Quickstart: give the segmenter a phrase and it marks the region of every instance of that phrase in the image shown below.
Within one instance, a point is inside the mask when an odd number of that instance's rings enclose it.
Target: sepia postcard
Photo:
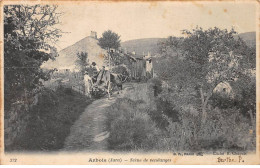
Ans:
[[[0,164],[5,165],[172,165],[256,165],[260,164],[259,133],[259,0],[231,1],[101,1],[51,0],[19,1],[0,1],[1,67],[1,105]]]

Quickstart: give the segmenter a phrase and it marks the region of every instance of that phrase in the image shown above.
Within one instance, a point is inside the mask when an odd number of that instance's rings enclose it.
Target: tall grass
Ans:
[[[25,134],[21,138],[17,139],[13,145],[9,148],[5,150],[9,151],[29,151],[40,151],[45,150],[54,151],[62,148],[66,137],[69,135],[71,126],[78,118],[81,113],[84,112],[85,107],[93,101],[70,89],[61,87],[55,91],[48,89],[44,89],[39,97],[38,103],[30,110],[28,115],[29,117],[28,125]]]
[[[167,99],[155,98],[147,99],[147,95],[141,96],[141,85],[136,97],[135,94],[135,90],[132,89],[130,98],[134,98],[134,101],[127,98],[119,99],[110,107],[107,110],[107,127],[110,132],[110,136],[108,140],[109,149],[113,150],[128,151],[135,150],[140,151],[205,151],[205,152],[218,150],[241,151],[255,151],[256,145],[256,135],[255,118],[253,114],[251,118],[247,117],[241,113],[241,109],[234,107],[220,108],[212,106],[208,107],[207,119],[205,123],[201,123],[201,118],[200,109],[196,109],[196,106],[190,105],[191,108],[183,108],[171,101],[167,101]],[[146,99],[144,101],[140,101],[141,97]],[[148,99],[150,102],[146,103]]]
[[[144,151],[151,150],[155,150],[158,145],[161,132],[155,125],[155,123],[151,120],[149,116],[146,112],[146,110],[143,105],[143,102],[133,101],[129,99],[124,98],[122,99],[118,99],[112,106],[107,109],[107,127],[110,132],[110,136],[108,140],[109,149],[113,150],[128,151],[137,150]]]

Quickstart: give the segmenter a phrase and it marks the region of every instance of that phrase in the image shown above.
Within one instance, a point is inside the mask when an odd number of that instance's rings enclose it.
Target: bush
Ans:
[[[112,106],[107,109],[107,116],[108,120],[107,125],[108,129],[110,132],[110,136],[108,139],[109,149],[116,150],[124,151],[139,150],[143,151],[150,150],[154,150],[158,145],[161,133],[147,114],[145,109],[141,102],[136,102],[129,99],[118,99]]]
[[[174,121],[171,116],[157,109],[166,109],[174,105],[170,104],[165,104],[159,101],[163,101],[159,99],[158,100],[157,108],[152,110],[141,102],[137,102],[127,99],[118,99],[112,106],[107,109],[107,126],[111,136],[108,138],[109,148],[113,150],[128,151],[135,150],[148,151],[209,151],[218,150],[241,151],[251,151],[255,150],[256,142],[255,118],[251,119],[242,115],[239,109],[233,107],[222,109],[216,107],[214,108],[209,108],[206,122],[202,124],[199,111],[193,112],[194,108],[189,108],[189,110],[182,108],[178,109],[178,120]]]
[[[151,119],[153,120],[157,127],[164,131],[167,130],[167,129],[169,125],[169,121],[168,121],[166,116],[163,113],[163,111],[153,110],[149,110],[148,113]]]
[[[121,64],[121,65],[116,66],[112,68],[112,72],[117,74],[120,75],[120,76],[122,79],[120,80],[124,81],[128,80],[129,82],[130,78],[130,71],[125,65]]]
[[[179,121],[179,113],[176,109],[175,105],[170,102],[167,100],[163,100],[162,98],[158,98],[157,100],[156,98],[157,111],[160,111],[168,117],[174,122]]]
[[[162,88],[162,81],[160,79],[156,78],[151,78],[153,79],[148,80],[149,87],[153,88],[151,89],[154,90],[154,96],[156,97],[161,93],[163,89]]]
[[[62,148],[65,138],[70,134],[70,128],[78,118],[88,104],[90,104],[92,100],[88,99],[84,96],[72,90],[66,89],[61,87],[57,91],[53,91],[48,89],[43,89],[39,97],[38,102],[29,112],[29,119],[27,128],[25,134],[19,139],[17,139],[13,147],[9,150],[30,150],[34,151],[45,150],[57,150]]]
[[[165,146],[173,150],[182,151],[193,151],[204,150],[208,151],[217,150],[239,150],[255,150],[255,126],[251,126],[250,120],[242,115],[241,114],[238,109],[230,109],[222,110],[217,108],[213,108],[208,114],[208,118],[204,124],[201,123],[201,119],[197,116],[193,116],[188,113],[182,113],[182,115],[179,122],[173,122],[169,121],[168,131],[169,137]]]
[[[217,107],[222,109],[226,109],[234,107],[238,106],[237,105],[237,101],[228,95],[218,93],[214,93],[211,97],[210,99],[210,103],[214,108]]]

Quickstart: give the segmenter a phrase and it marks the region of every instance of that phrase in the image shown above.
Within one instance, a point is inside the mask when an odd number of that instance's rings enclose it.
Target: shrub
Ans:
[[[161,138],[160,134],[160,130],[158,129],[142,107],[143,107],[141,102],[136,102],[129,99],[118,99],[111,107],[107,108],[107,116],[108,120],[107,125],[108,129],[110,132],[110,136],[108,139],[109,147],[110,149],[123,151],[138,150],[144,151],[149,150],[154,150],[158,145],[160,137]]]
[[[179,119],[179,113],[176,108],[175,105],[167,100],[163,100],[162,98],[158,98],[157,100],[156,98],[157,111],[160,111],[168,117],[174,122],[178,121]]]
[[[10,150],[31,150],[35,151],[44,150],[57,150],[62,148],[65,138],[70,134],[70,128],[78,118],[80,114],[84,111],[85,107],[91,102],[91,100],[80,94],[72,90],[66,89],[61,87],[57,91],[53,91],[48,89],[43,89],[39,98],[38,103],[30,109],[29,114],[29,119],[27,128],[25,134],[21,138],[16,140],[12,149]]]
[[[130,78],[130,71],[125,65],[121,64],[121,65],[116,66],[112,68],[112,72],[117,74],[120,75],[122,81],[128,80],[129,82]]]
[[[162,87],[162,81],[158,78],[153,78],[149,80],[148,79],[148,83],[149,87],[151,87],[153,91],[154,89],[154,95],[155,97],[159,95],[162,91],[163,90]]]
[[[154,110],[148,110],[148,113],[151,119],[153,120],[157,127],[161,129],[162,130],[166,130],[169,125],[169,122],[166,117],[163,113],[162,111]]]
[[[173,150],[183,151],[200,150],[204,150],[208,151],[213,150],[255,150],[255,126],[250,126],[250,120],[242,115],[241,114],[238,109],[233,108],[231,109],[222,110],[217,108],[214,108],[208,113],[208,117],[205,123],[202,125],[200,118],[192,115],[188,113],[182,113],[181,117],[179,122],[173,122],[169,121],[168,131],[169,137],[165,146]]]
[[[228,95],[218,93],[214,93],[210,99],[210,103],[213,107],[217,107],[223,109],[225,109],[235,107],[237,106],[237,104],[236,100],[231,97]]]

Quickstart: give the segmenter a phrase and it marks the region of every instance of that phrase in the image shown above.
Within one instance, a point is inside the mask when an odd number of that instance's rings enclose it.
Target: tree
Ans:
[[[49,72],[45,72],[40,68],[43,62],[53,59],[57,56],[56,48],[54,46],[61,34],[61,30],[55,27],[59,22],[59,17],[61,14],[56,12],[57,6],[41,5],[27,6],[29,5],[5,5],[4,8],[4,65],[5,69],[4,73],[5,81],[5,100],[10,101],[15,101],[15,99],[21,98],[22,94],[26,95],[28,93],[37,88],[41,85],[41,80],[47,80]]]
[[[105,59],[108,59],[109,69],[111,72],[111,57],[112,59],[113,60],[117,60],[115,57],[119,55],[115,55],[111,49],[113,49],[117,50],[120,46],[120,36],[116,33],[115,33],[110,30],[108,30],[103,33],[101,38],[98,39],[98,44],[99,44],[101,48],[106,49],[108,54],[108,58]],[[109,88],[108,89],[108,94],[110,98],[110,94],[109,92],[110,88]],[[109,80],[109,87],[110,87],[110,78]]]
[[[184,39],[183,46],[184,55],[186,59],[190,61],[192,68],[191,74],[195,79],[197,87],[199,91],[201,102],[202,117],[202,121],[205,122],[207,114],[206,108],[207,108],[209,98],[211,97],[214,89],[219,83],[224,82],[228,82],[233,81],[240,77],[246,70],[240,66],[244,59],[244,58],[248,57],[248,53],[244,53],[244,48],[248,48],[244,42],[239,38],[236,40],[234,37],[236,33],[233,29],[230,31],[226,30],[221,30],[217,27],[206,30],[201,29],[203,28],[197,28],[191,32],[186,30],[183,32],[189,36]]]
[[[183,37],[180,38],[171,36],[169,37],[165,40],[161,41],[158,43],[159,47],[159,51],[162,56],[167,57],[175,57],[179,58],[180,57],[182,53],[181,52],[181,46],[183,42],[184,37],[183,39]]]
[[[98,43],[100,46],[102,48],[106,50],[107,50],[108,56],[107,58],[106,56],[106,61],[107,59],[110,65],[111,61],[114,65],[115,64],[120,60],[121,60],[121,55],[117,53],[114,53],[112,49],[117,50],[120,46],[120,36],[116,33],[115,33],[110,30],[108,30],[103,33],[101,38],[98,39]]]
[[[108,50],[106,51],[110,51],[110,49],[114,49],[117,50],[120,46],[120,36],[116,33],[115,33],[110,30],[105,31],[102,35],[102,37],[98,39],[98,43],[101,47],[102,48]]]
[[[86,68],[89,64],[88,59],[88,54],[85,52],[80,52],[82,53],[77,53],[77,57],[78,59],[76,61],[76,65],[79,69],[82,74],[84,75],[84,74],[86,70]]]
[[[250,59],[248,62],[248,58],[252,58],[252,52],[244,52],[249,51],[248,47],[240,38],[236,39],[234,37],[236,33],[233,29],[231,31],[225,30],[221,30],[217,27],[204,30],[201,28],[197,28],[191,31],[185,30],[183,31],[187,36],[179,46],[180,46],[178,53],[182,55],[180,59],[172,59],[172,67],[170,68],[171,74],[169,73],[164,78],[173,82],[180,90],[185,89],[193,88],[196,94],[195,97],[200,100],[200,106],[202,123],[206,122],[207,114],[207,108],[209,100],[213,93],[214,88],[221,82],[228,82],[236,80],[246,73],[246,66],[241,66],[242,64],[246,65],[250,64]],[[190,95],[194,97],[194,93]]]

